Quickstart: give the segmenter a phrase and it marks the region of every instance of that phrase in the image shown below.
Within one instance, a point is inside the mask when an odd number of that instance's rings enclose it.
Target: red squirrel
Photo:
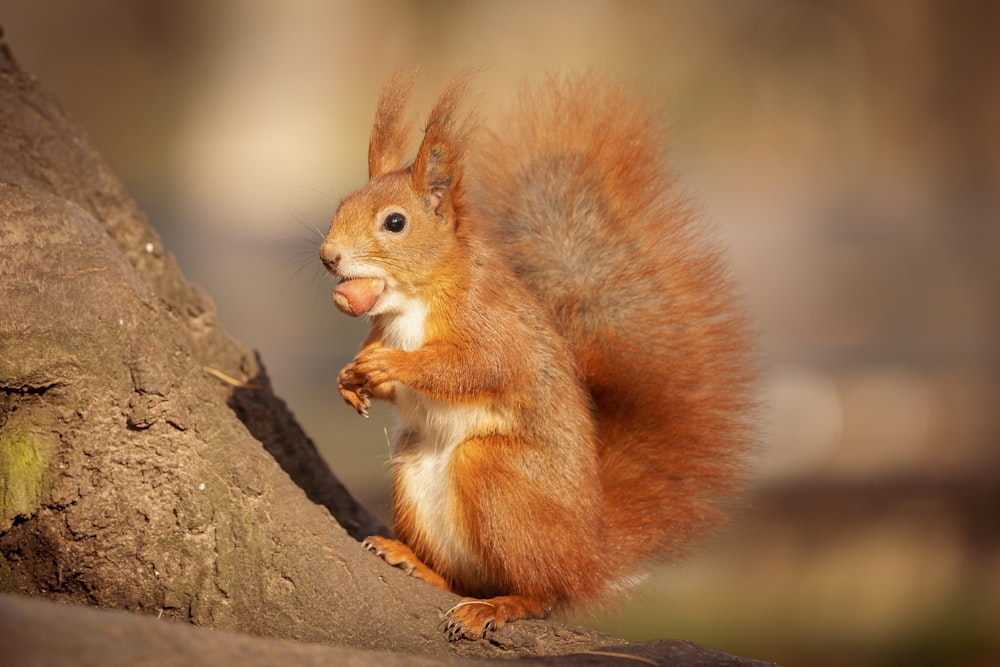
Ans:
[[[386,84],[379,99],[369,149],[369,183],[341,201],[319,253],[327,270],[339,280],[333,299],[345,314],[369,316],[372,328],[358,355],[338,375],[338,389],[344,400],[364,416],[375,398],[395,404],[401,427],[392,447],[394,538],[370,537],[364,546],[413,575],[466,598],[448,613],[448,638],[478,638],[514,619],[544,617],[554,608],[584,605],[638,580],[650,564],[676,554],[695,536],[720,521],[722,505],[740,488],[746,454],[752,440],[753,368],[750,336],[720,252],[705,234],[693,209],[677,192],[661,158],[662,136],[651,114],[619,86],[594,77],[553,78],[525,93],[506,123],[491,131],[476,128],[457,113],[471,76],[460,76],[449,84],[435,103],[414,160],[405,163],[409,128],[405,113],[414,78],[399,73]]]

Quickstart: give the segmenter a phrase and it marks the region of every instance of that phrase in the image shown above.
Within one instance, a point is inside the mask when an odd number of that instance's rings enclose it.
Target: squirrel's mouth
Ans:
[[[384,291],[386,285],[384,280],[377,278],[368,278],[358,277],[352,278],[344,277],[338,284],[334,292],[333,297],[335,304],[340,311],[352,316],[357,316],[370,311]]]

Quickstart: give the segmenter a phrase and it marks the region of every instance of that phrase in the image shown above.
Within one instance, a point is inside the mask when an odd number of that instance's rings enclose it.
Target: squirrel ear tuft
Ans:
[[[369,146],[369,180],[401,168],[406,150],[412,122],[405,117],[409,100],[417,80],[417,70],[397,70],[383,87],[378,103]]]
[[[425,139],[414,163],[411,177],[414,188],[424,196],[428,208],[433,214],[438,214],[442,202],[447,196],[452,187],[460,180],[460,157],[457,153],[457,148],[446,140],[432,145]]]
[[[456,111],[474,75],[473,71],[466,71],[451,81],[440,96],[432,111],[425,129],[425,134],[412,166],[411,181],[415,190],[424,196],[430,210],[434,213],[439,213],[441,204],[461,181],[463,151],[468,140],[468,128],[457,123],[455,119]]]

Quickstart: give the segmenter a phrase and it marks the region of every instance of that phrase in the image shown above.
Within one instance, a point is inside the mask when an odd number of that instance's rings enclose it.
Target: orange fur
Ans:
[[[385,85],[379,99],[373,128],[369,145],[369,179],[400,169],[408,145],[409,133],[412,126],[405,116],[409,99],[416,81],[416,74],[400,71],[395,73]]]
[[[326,267],[340,278],[378,278],[388,285],[369,313],[373,327],[359,355],[338,376],[341,395],[362,413],[374,398],[395,402],[403,424],[393,448],[396,543],[368,541],[387,561],[459,594],[487,599],[451,610],[449,637],[478,637],[512,619],[546,614],[555,606],[592,602],[640,572],[644,564],[673,554],[720,519],[719,503],[739,489],[743,459],[750,439],[750,342],[719,253],[697,225],[697,217],[675,193],[659,154],[662,141],[650,116],[618,87],[590,78],[552,80],[524,96],[509,125],[474,137],[455,117],[470,77],[464,75],[447,87],[432,111],[417,155],[409,170],[398,167],[407,87],[391,79],[380,101],[369,164],[381,165],[367,186],[343,200],[320,252]]]

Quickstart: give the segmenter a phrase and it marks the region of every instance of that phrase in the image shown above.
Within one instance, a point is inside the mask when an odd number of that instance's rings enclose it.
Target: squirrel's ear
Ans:
[[[425,134],[412,166],[411,181],[415,190],[423,195],[430,210],[437,214],[443,201],[448,200],[450,206],[454,204],[450,196],[461,181],[462,153],[468,138],[467,128],[459,125],[455,120],[456,111],[473,76],[473,72],[468,71],[453,79],[441,94],[432,111],[425,130]]]
[[[417,71],[399,71],[394,73],[383,87],[378,103],[369,146],[369,179],[401,168],[406,149],[408,136],[412,124],[405,116],[409,100],[417,79]]]

